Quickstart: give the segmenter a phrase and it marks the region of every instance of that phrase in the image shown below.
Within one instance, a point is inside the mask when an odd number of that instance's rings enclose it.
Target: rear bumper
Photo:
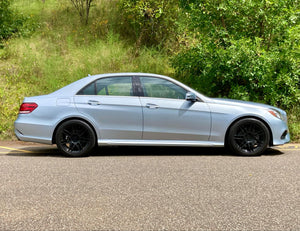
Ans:
[[[22,134],[17,130],[15,130],[15,134],[18,140],[23,141],[29,142],[33,142],[47,144],[52,144],[52,139],[47,139],[38,137],[30,136],[26,136]]]
[[[15,121],[14,126],[15,127],[14,131],[17,138],[22,141],[34,142],[46,144],[52,144],[52,130],[50,126],[37,124],[31,123],[23,122],[21,118],[19,118]]]

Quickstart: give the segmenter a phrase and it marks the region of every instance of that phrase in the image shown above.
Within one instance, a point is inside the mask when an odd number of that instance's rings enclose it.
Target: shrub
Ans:
[[[227,0],[223,1],[193,0],[192,3],[183,5],[187,13],[186,23],[189,27],[189,33],[196,38],[196,42],[190,47],[186,47],[171,61],[177,73],[177,77],[194,86],[199,90],[210,96],[220,96],[246,100],[259,101],[286,108],[300,101],[299,86],[299,39],[298,10],[297,12],[298,1],[283,1],[279,0],[267,1],[255,0],[251,1]]]
[[[8,0],[1,0],[0,3],[0,39],[7,39],[15,30],[16,29],[14,25],[13,18],[13,14],[9,7],[10,5],[10,1]]]
[[[176,35],[176,23],[178,19],[179,15],[178,0],[171,0],[167,1],[161,0],[120,0],[120,11],[123,15],[123,24],[128,24],[130,29],[135,36],[137,47],[139,47],[142,45],[153,46],[164,45],[169,40],[173,39]]]
[[[35,30],[38,25],[35,19],[31,16],[26,16],[26,17],[21,14],[19,14],[11,9],[10,7],[11,1],[9,0],[0,0],[0,43],[9,38],[14,34],[25,36],[30,34]]]
[[[187,83],[194,86],[198,90],[210,96],[228,97],[238,99],[265,102],[274,105],[285,107],[289,107],[300,99],[298,87],[299,79],[299,63],[297,63],[288,49],[276,49],[267,52],[259,48],[260,41],[253,42],[249,40],[242,39],[237,41],[232,41],[232,45],[224,49],[216,47],[214,44],[202,44],[178,55],[173,61],[178,78]]]

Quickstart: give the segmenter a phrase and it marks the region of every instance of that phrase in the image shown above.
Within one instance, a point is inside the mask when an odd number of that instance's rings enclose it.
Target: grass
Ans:
[[[24,97],[36,95],[47,94],[89,74],[94,74],[120,72],[146,72],[173,75],[173,71],[168,62],[169,56],[166,52],[151,48],[143,47],[137,52],[133,42],[118,34],[123,29],[122,35],[126,34],[126,27],[122,27],[117,9],[117,0],[94,0],[94,5],[91,10],[90,21],[88,26],[81,25],[78,15],[69,0],[46,0],[45,2],[28,0],[15,0],[12,7],[28,18],[22,31],[22,36],[17,36],[5,42],[5,48],[0,50],[0,140],[6,140],[15,139],[13,132],[13,122],[17,116],[19,107]],[[300,142],[300,110],[299,105],[290,111],[289,125],[293,141]],[[29,28],[35,28],[34,32]]]
[[[104,6],[113,9],[109,4],[116,4],[115,1],[94,1],[101,7],[92,10],[90,25],[86,27],[79,23],[79,18],[69,1],[46,0],[44,5],[43,1],[20,0],[14,2],[13,7],[24,15],[29,16],[34,24],[38,24],[36,31],[29,36],[16,37],[6,42],[5,47],[0,53],[0,110],[1,114],[0,121],[0,136],[1,140],[14,138],[13,131],[13,122],[17,117],[19,106],[25,96],[47,94],[89,74],[95,74],[119,72],[144,72],[159,73],[169,75],[173,73],[167,61],[167,55],[152,48],[142,48],[137,57],[135,48],[123,40],[108,26],[109,20],[113,20],[113,12],[104,12]]]

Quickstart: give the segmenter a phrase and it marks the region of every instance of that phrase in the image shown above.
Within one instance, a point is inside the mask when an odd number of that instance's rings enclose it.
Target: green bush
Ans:
[[[31,16],[26,16],[26,17],[23,15],[18,13],[11,9],[10,4],[11,4],[11,0],[0,0],[0,44],[5,40],[6,40],[15,34],[25,36],[30,34],[35,30],[38,25],[35,19]]]
[[[253,0],[249,1],[233,0],[180,0],[182,6],[185,10],[187,20],[186,25],[188,25],[191,30],[199,32],[202,40],[206,38],[215,40],[212,41],[220,45],[225,46],[229,44],[231,39],[251,38],[252,39],[259,38],[262,40],[262,44],[267,48],[271,46],[278,45],[287,38],[290,28],[297,26],[300,23],[299,0]]]
[[[227,97],[238,99],[264,102],[283,107],[288,107],[299,101],[300,97],[298,88],[299,78],[299,65],[287,49],[275,49],[269,52],[260,49],[260,41],[254,42],[250,40],[242,39],[237,41],[232,41],[232,45],[225,49],[219,48],[213,44],[202,44],[178,55],[173,61],[178,77],[188,84],[192,85],[198,90],[210,96]]]
[[[287,108],[295,104],[299,104],[300,99],[299,88],[299,70],[300,66],[299,57],[299,37],[298,1],[283,1],[279,0],[265,1],[257,0],[249,1],[229,0],[222,1],[194,0],[189,4],[183,4],[187,14],[186,23],[189,27],[189,36],[193,36],[196,41],[189,47],[184,47],[183,51],[173,58],[172,63],[177,72],[177,77],[192,85],[200,91],[210,96],[229,97],[239,99],[263,102]]]
[[[13,14],[9,7],[10,5],[10,1],[8,0],[1,0],[0,3],[0,40],[5,39],[7,39],[14,31],[16,29],[14,25],[13,18]]]
[[[154,46],[163,46],[176,37],[177,22],[179,17],[180,10],[178,6],[178,0],[170,0],[166,1],[162,0],[120,0],[120,11],[123,16],[122,23],[129,31],[126,32],[127,35],[131,33],[131,34],[135,35],[134,39],[136,42],[138,49],[141,45]]]

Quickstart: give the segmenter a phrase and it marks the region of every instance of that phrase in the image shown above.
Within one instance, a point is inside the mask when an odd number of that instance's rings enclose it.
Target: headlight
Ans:
[[[281,120],[283,120],[283,118],[280,112],[277,111],[273,109],[269,109],[268,112],[275,117]]]

